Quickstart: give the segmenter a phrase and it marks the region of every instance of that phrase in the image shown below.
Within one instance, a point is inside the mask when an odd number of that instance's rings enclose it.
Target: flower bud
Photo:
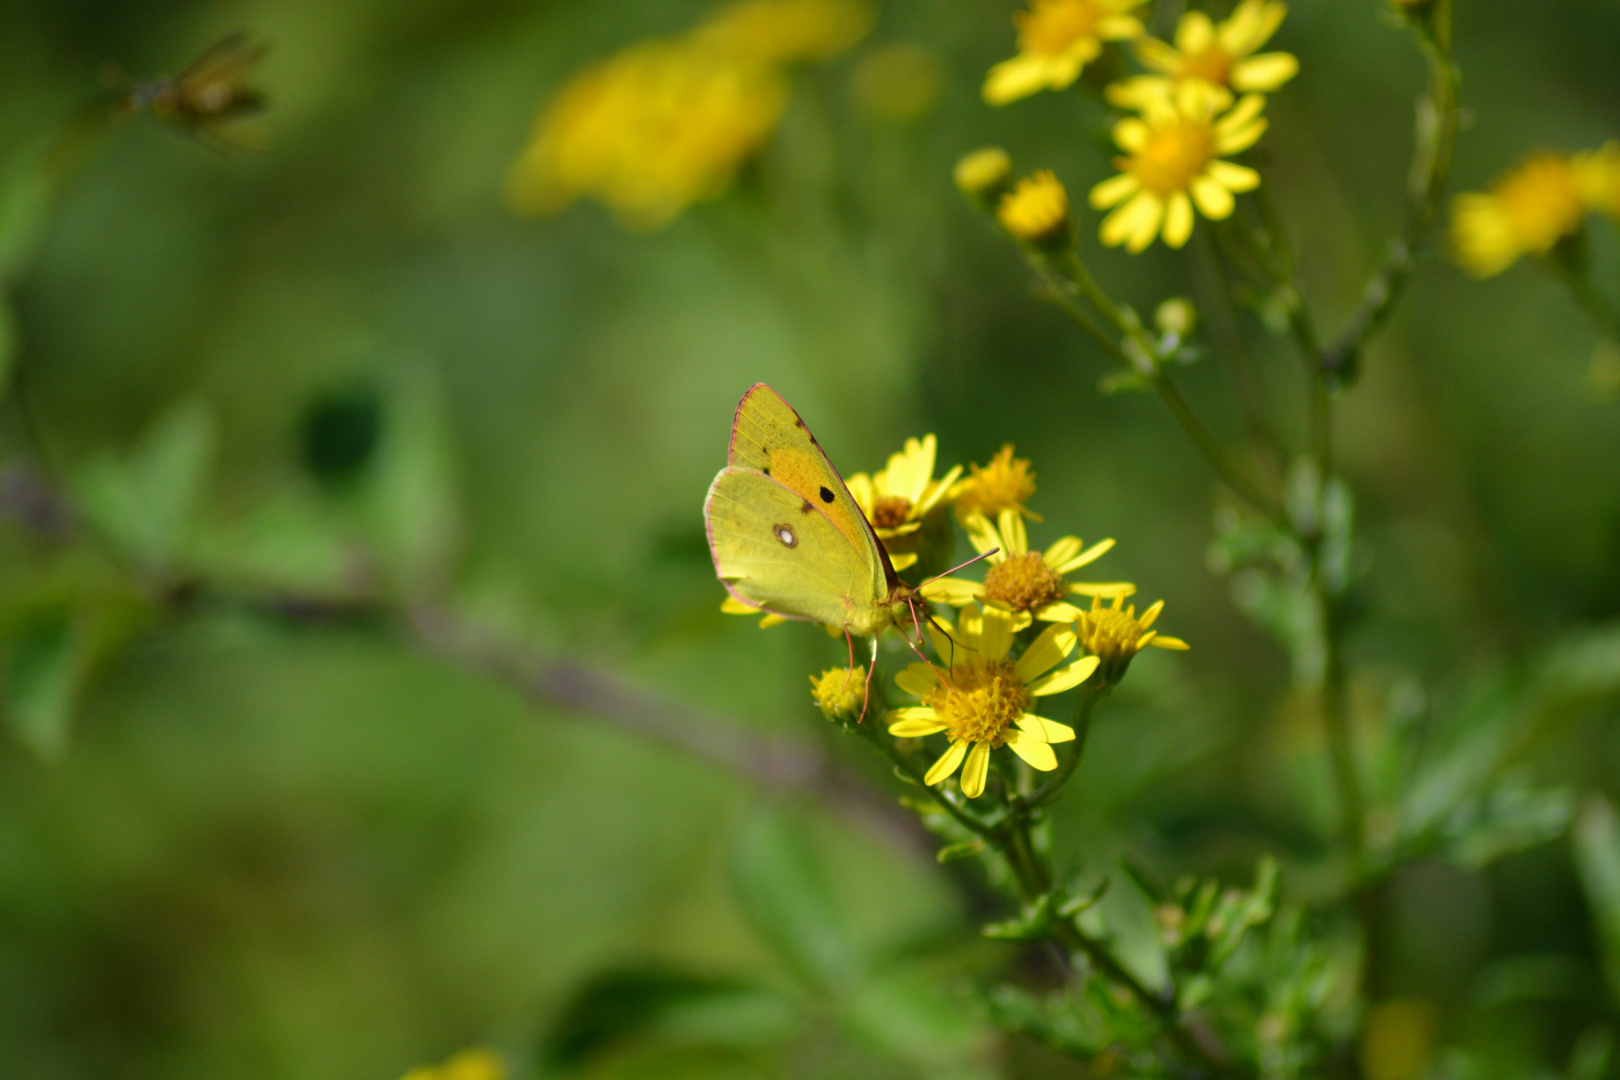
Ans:
[[[837,667],[828,669],[818,676],[811,676],[812,695],[818,707],[827,719],[836,722],[850,722],[859,715],[864,702],[866,683],[866,670],[863,665],[852,668]]]
[[[1197,323],[1197,311],[1192,301],[1181,296],[1164,300],[1155,310],[1155,324],[1161,334],[1174,335],[1178,340],[1185,341],[1192,335]]]
[[[986,147],[970,153],[959,160],[954,171],[955,182],[960,191],[971,201],[987,212],[992,212],[999,201],[1011,188],[1012,164],[1009,155],[999,147]]]
[[[997,215],[1003,226],[1019,241],[1044,252],[1055,253],[1066,250],[1072,243],[1068,196],[1065,189],[1050,170],[1039,170],[1032,175],[1019,181],[1015,188],[1002,197],[997,208]]]

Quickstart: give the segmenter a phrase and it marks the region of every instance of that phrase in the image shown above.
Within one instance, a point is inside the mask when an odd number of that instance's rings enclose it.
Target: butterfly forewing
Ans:
[[[736,410],[728,459],[732,466],[754,470],[768,476],[822,511],[852,545],[868,553],[881,570],[885,588],[898,582],[884,550],[838,472],[802,419],[778,393],[762,382],[749,389]]]

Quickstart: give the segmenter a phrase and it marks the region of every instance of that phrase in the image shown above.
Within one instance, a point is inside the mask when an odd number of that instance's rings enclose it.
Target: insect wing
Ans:
[[[888,589],[874,580],[866,553],[856,548],[826,512],[770,476],[755,470],[734,467],[723,470],[711,486],[705,506],[708,539],[717,574],[730,593],[747,604],[788,617],[813,620],[837,626],[869,624]]]

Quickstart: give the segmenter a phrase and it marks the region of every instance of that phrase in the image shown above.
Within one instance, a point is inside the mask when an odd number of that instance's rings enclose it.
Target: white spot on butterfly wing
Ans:
[[[780,543],[789,548],[796,547],[798,542],[796,534],[792,528],[784,523],[773,526],[774,534]]]

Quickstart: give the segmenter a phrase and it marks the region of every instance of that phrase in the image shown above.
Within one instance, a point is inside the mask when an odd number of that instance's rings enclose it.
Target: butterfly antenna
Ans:
[[[982,553],[973,558],[928,579],[918,586],[916,592],[920,590],[933,582],[944,578],[977,562],[988,558],[1000,552],[1000,548],[993,548],[988,551]]]

